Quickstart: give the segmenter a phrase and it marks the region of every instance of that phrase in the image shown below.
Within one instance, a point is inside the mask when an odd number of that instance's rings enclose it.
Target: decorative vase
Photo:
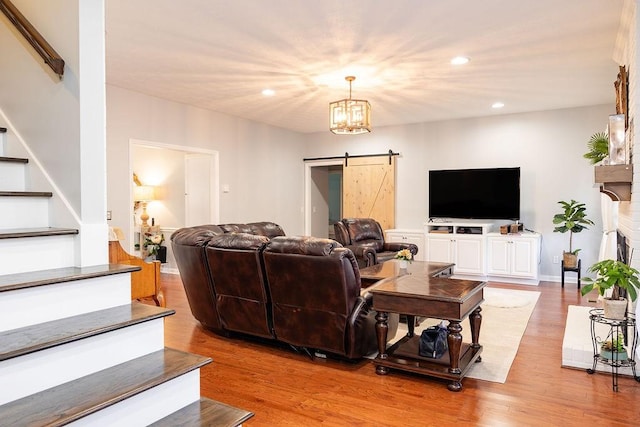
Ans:
[[[609,115],[609,165],[619,165],[626,164],[626,151],[625,128],[625,115],[623,114]]]
[[[617,320],[621,320],[625,318],[627,306],[628,304],[626,299],[612,300],[614,299],[606,298],[603,301],[603,306],[604,312],[603,314],[605,318]]]
[[[620,351],[622,352],[601,349],[600,352],[600,357],[601,357],[610,361],[625,361],[628,359],[628,355],[626,351],[627,350]]]
[[[405,271],[408,267],[408,261],[406,260],[399,260],[399,265],[400,269],[405,269]]]
[[[577,264],[577,255],[570,252],[563,252],[563,257],[564,267],[567,268],[576,268]]]

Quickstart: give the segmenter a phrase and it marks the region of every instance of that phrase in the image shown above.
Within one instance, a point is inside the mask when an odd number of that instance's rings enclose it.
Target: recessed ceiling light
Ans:
[[[275,91],[272,89],[266,89],[262,90],[262,95],[267,96],[271,96],[275,95]]]
[[[505,105],[504,103],[500,102],[494,102],[491,107],[494,109],[499,109],[504,107]]]
[[[470,58],[469,57],[461,56],[457,56],[451,59],[451,64],[454,65],[462,65],[467,64],[470,60]]]

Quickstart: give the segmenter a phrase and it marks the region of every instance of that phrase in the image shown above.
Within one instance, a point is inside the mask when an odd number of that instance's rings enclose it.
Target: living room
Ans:
[[[245,222],[268,219],[279,223],[289,235],[304,234],[306,225],[304,211],[304,158],[376,153],[392,151],[400,153],[397,159],[396,228],[420,229],[428,217],[427,173],[431,169],[478,167],[520,167],[522,171],[521,219],[525,226],[543,234],[540,274],[546,288],[553,288],[548,305],[553,306],[553,298],[580,304],[580,298],[558,293],[560,268],[553,258],[566,248],[566,236],[553,232],[552,216],[558,211],[558,201],[572,198],[584,202],[595,224],[575,238],[585,266],[596,260],[601,239],[600,194],[593,178],[593,167],[582,157],[591,134],[604,130],[609,115],[615,112],[614,84],[619,64],[626,64],[631,71],[630,92],[630,112],[635,108],[635,50],[624,42],[620,61],[612,60],[600,83],[610,91],[610,98],[602,102],[533,112],[490,112],[481,117],[427,121],[398,125],[375,125],[371,134],[353,136],[331,135],[328,130],[302,133],[147,95],[107,82],[103,100],[105,106],[88,111],[106,113],[87,116],[91,95],[100,100],[99,90],[78,99],[72,77],[64,77],[65,90],[51,90],[52,77],[40,78],[41,69],[31,70],[32,55],[3,27],[0,40],[9,47],[2,66],[7,71],[0,84],[0,106],[51,174],[84,224],[84,263],[103,262],[106,257],[106,224],[122,227],[128,239],[133,235],[132,223],[131,166],[128,161],[132,139],[171,146],[185,146],[216,151],[219,156],[219,183],[221,187],[218,214],[211,222]],[[14,1],[31,16],[36,16],[46,32],[55,33],[56,21],[66,17],[55,6],[70,6],[64,2],[42,7],[42,11],[28,1]],[[620,225],[632,246],[636,245],[637,213],[631,211],[632,203],[622,203]],[[76,65],[77,50],[69,48],[79,36],[66,34],[52,37],[55,45],[71,52],[70,65]],[[422,382],[410,380],[411,386],[399,383],[393,386],[412,394],[430,393],[428,388],[412,389]],[[628,40],[634,40],[636,26],[635,1],[631,24],[627,30]],[[168,218],[156,217],[159,224],[174,228],[183,225]],[[68,148],[69,156],[59,156],[59,150],[51,150],[51,145]],[[51,93],[53,99],[38,105],[40,93]],[[104,211],[112,211],[111,222],[104,222]],[[224,387],[213,386],[215,394],[224,395]],[[89,74],[89,82],[99,84],[100,78]],[[615,39],[610,31],[609,46],[614,49]],[[75,69],[85,85],[87,75]],[[87,11],[74,4],[80,16]],[[236,351],[233,345],[223,347],[230,352]],[[478,391],[484,387],[481,382],[475,382]],[[356,79],[353,94],[359,95]],[[566,291],[576,292],[572,283]],[[575,73],[580,74],[579,64],[575,64]],[[544,322],[538,322],[535,327],[544,328]],[[526,364],[535,365],[538,361],[530,360]],[[476,405],[466,399],[464,405]],[[550,321],[561,326],[564,321]],[[607,404],[598,401],[599,409]]]

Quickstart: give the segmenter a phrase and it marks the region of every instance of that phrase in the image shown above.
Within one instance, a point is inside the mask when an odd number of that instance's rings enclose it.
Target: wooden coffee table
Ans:
[[[379,354],[373,362],[379,375],[388,374],[390,368],[451,380],[447,388],[452,391],[460,391],[462,387],[462,380],[474,362],[481,362],[482,347],[479,343],[479,337],[481,322],[480,306],[483,301],[483,292],[486,282],[435,277],[421,274],[407,274],[384,279],[367,290],[373,294],[373,309],[377,311],[376,320],[376,329]],[[390,312],[404,314],[408,316],[420,316],[448,320],[448,351],[439,359],[432,359],[419,356],[418,349],[420,336],[414,334],[414,323],[408,322],[408,334],[387,350],[388,315]],[[472,343],[463,343],[461,333],[462,329],[461,322],[469,316],[472,339]]]
[[[421,261],[412,261],[408,266],[406,270],[401,269],[398,261],[394,260],[390,260],[383,263],[360,269],[360,274],[363,288],[367,288],[384,279],[410,274],[411,275],[419,275],[427,277],[447,277],[452,275],[454,264],[450,263],[425,262]]]

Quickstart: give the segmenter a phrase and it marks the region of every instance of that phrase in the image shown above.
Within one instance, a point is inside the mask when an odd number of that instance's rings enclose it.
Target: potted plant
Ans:
[[[409,249],[403,249],[399,251],[398,251],[395,256],[394,258],[399,260],[400,266],[401,269],[405,269],[408,267],[408,263],[410,263],[413,259],[413,255],[410,251]]]
[[[610,361],[624,361],[628,359],[628,355],[626,350],[624,346],[624,338],[619,335],[617,337],[604,341],[600,343],[600,357],[601,357]]]
[[[595,280],[588,277],[584,279],[586,285],[580,290],[583,296],[596,288],[601,296],[605,296],[605,291],[612,289],[610,297],[605,297],[603,302],[604,306],[604,316],[611,319],[624,319],[628,303],[626,299],[622,297],[622,290],[626,291],[626,295],[633,301],[637,299],[638,290],[640,286],[639,272],[621,261],[607,259],[593,264],[587,271],[598,274]]]
[[[578,233],[587,228],[586,225],[593,225],[592,221],[586,218],[586,208],[584,203],[580,203],[572,199],[570,202],[562,201],[557,202],[562,205],[563,211],[554,215],[553,222],[556,226],[553,231],[563,233],[569,232],[569,251],[563,253],[564,266],[568,268],[575,268],[577,264],[577,254],[581,249],[573,249],[572,242],[573,234]]]
[[[609,156],[609,139],[607,133],[603,132],[599,132],[592,135],[590,139],[587,143],[589,151],[582,156],[589,160],[591,164],[595,165],[595,164],[599,163]]]

